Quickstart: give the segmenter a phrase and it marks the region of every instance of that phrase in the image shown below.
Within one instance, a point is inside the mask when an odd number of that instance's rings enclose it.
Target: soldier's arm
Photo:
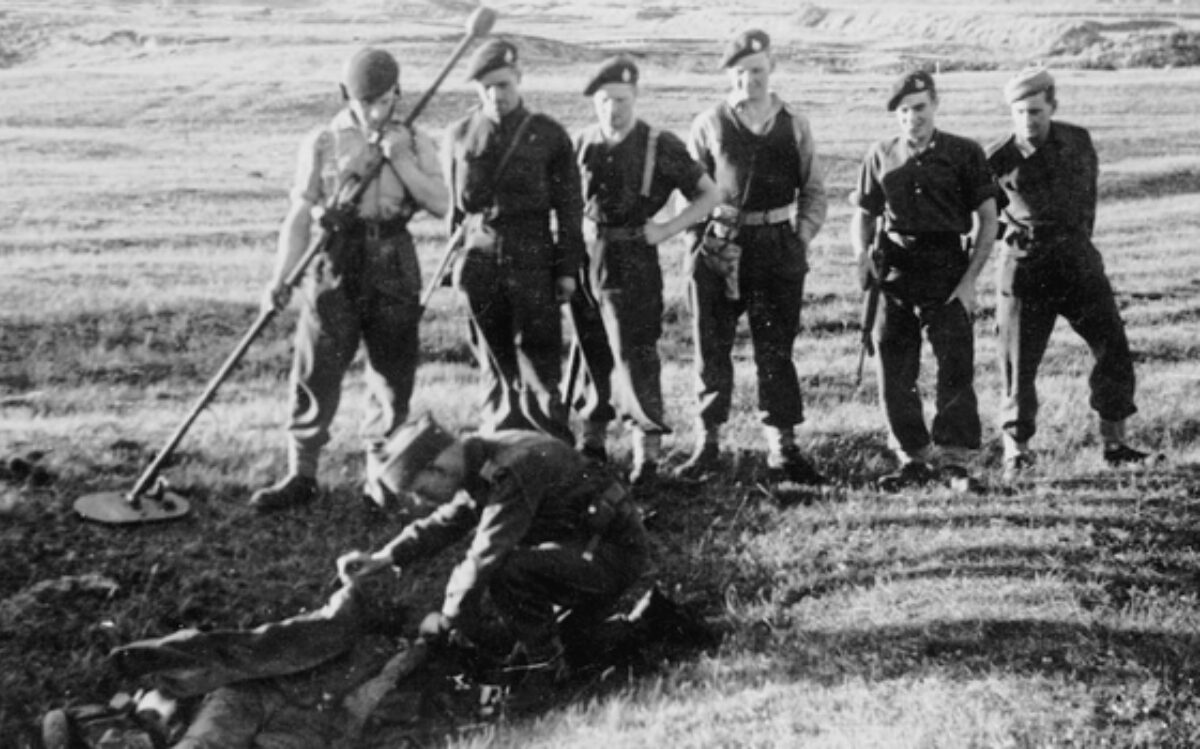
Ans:
[[[474,503],[468,495],[460,493],[454,500],[441,506],[427,517],[409,524],[391,541],[373,555],[381,559],[387,559],[393,566],[402,567],[413,561],[429,557],[466,536],[475,526],[479,517]]]
[[[446,214],[449,204],[449,193],[440,168],[436,146],[430,137],[414,129],[410,134],[397,129],[384,136],[385,152],[397,175],[417,203],[431,213],[440,217]]]
[[[870,248],[874,242],[877,218],[862,208],[853,211],[849,227],[850,244],[855,256],[860,288],[867,289],[870,285],[870,277],[877,272],[870,254]]]
[[[527,533],[532,523],[535,505],[516,475],[510,472],[501,472],[494,478],[495,482],[479,520],[471,545],[464,558],[453,571],[447,584],[442,609],[443,615],[452,622],[465,612],[471,612],[494,573],[504,562],[509,553],[518,546]]]
[[[582,231],[583,209],[580,174],[571,140],[565,130],[556,124],[554,137],[557,141],[552,148],[550,160],[547,165],[551,205],[555,215],[557,230],[556,245],[557,255],[555,272],[559,282],[560,302],[566,301],[574,290],[575,278],[583,263],[585,248]],[[568,282],[571,288],[564,289]]]
[[[1083,188],[1085,192],[1080,198],[1080,203],[1082,207],[1084,224],[1088,237],[1092,236],[1095,220],[1098,195],[1098,156],[1088,132],[1081,127],[1080,131],[1082,135],[1084,146],[1081,162],[1081,167],[1084,171]]]
[[[797,197],[797,211],[796,230],[798,236],[807,247],[820,230],[826,218],[828,207],[826,193],[823,180],[823,170],[815,146],[810,125],[805,117],[793,113],[794,134],[799,155],[799,189]]]
[[[682,141],[672,133],[662,131],[658,137],[656,173],[654,178],[664,180],[666,184],[675,186],[688,201],[687,205],[670,219],[662,223],[648,222],[645,230],[647,243],[656,245],[705,220],[720,202],[720,193],[715,183],[699,163],[693,160]]]
[[[291,291],[284,286],[284,282],[308,247],[311,240],[312,209],[322,200],[321,165],[322,139],[329,136],[323,131],[315,131],[303,140],[298,151],[296,171],[290,197],[289,208],[280,228],[274,265],[263,301],[263,308],[272,307],[279,309],[286,306]]]
[[[458,193],[459,187],[459,178],[455,156],[455,144],[457,128],[452,126],[446,130],[441,150],[441,160],[447,192],[448,209],[445,215],[448,226],[448,234],[452,234],[462,222],[464,218]]]

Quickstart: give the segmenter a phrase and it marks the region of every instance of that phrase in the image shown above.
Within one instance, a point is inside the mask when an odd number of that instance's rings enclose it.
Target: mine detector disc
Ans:
[[[89,494],[81,497],[74,504],[75,511],[85,519],[107,524],[131,524],[157,522],[172,520],[185,516],[190,510],[189,503],[179,495],[171,491],[164,491],[158,496],[138,498],[136,502],[131,502],[127,494],[116,491]]]

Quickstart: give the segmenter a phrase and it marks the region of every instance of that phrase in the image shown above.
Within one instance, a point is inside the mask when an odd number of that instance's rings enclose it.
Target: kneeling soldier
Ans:
[[[638,512],[622,486],[563,441],[535,431],[505,430],[454,439],[428,417],[418,418],[396,434],[386,475],[392,492],[409,493],[420,505],[437,507],[432,514],[407,526],[395,539],[376,552],[349,552],[337,561],[343,578],[357,578],[391,566],[400,567],[433,555],[470,534],[473,538],[465,557],[450,575],[441,611],[422,627],[468,638],[481,627],[479,603],[486,591],[517,640],[530,675],[522,689],[531,701],[545,695],[564,674],[563,647],[556,625],[556,608],[572,611],[582,619],[605,616],[625,591],[648,569],[648,539]]]

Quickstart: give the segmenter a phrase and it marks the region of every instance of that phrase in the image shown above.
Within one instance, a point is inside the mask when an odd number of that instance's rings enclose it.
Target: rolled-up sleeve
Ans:
[[[329,137],[327,129],[322,128],[310,132],[302,141],[298,150],[296,171],[289,197],[294,202],[305,202],[316,205],[323,200],[323,186],[321,178],[322,163],[321,162],[325,141]]]

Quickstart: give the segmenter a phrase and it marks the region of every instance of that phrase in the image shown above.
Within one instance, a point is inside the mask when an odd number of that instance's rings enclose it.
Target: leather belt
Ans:
[[[369,241],[380,241],[392,238],[406,231],[408,219],[397,216],[389,219],[362,219],[359,224],[365,237]]]
[[[608,241],[622,241],[643,240],[645,236],[644,231],[644,226],[630,226],[597,224],[596,227],[598,236]]]
[[[740,221],[742,226],[762,226],[776,224],[790,221],[793,214],[793,205],[786,205],[762,211],[745,211],[740,214]]]

